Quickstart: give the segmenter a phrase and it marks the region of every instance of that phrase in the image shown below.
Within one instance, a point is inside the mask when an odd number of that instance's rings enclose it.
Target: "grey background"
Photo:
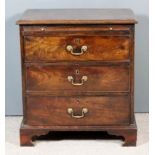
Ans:
[[[149,57],[149,48],[148,44],[149,40],[149,27],[148,0],[77,0],[19,0],[6,0],[6,115],[22,115],[22,107],[21,84],[21,77],[20,58],[19,35],[18,26],[14,24],[20,17],[23,12],[27,9],[40,8],[131,8],[135,12],[137,19],[139,23],[136,26],[136,37],[135,60],[135,112],[148,112],[149,102],[149,79],[148,74],[149,60],[148,55]]]

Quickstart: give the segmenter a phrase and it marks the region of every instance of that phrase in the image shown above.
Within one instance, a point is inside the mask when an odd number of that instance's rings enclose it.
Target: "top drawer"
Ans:
[[[45,61],[49,62],[54,61],[75,61],[98,60],[107,61],[120,60],[129,59],[130,38],[129,31],[130,30],[126,30],[127,33],[128,31],[128,35],[121,34],[125,31],[123,30],[119,30],[117,26],[115,29],[111,28],[111,30],[106,29],[102,30],[102,29],[97,31],[97,30],[92,29],[93,33],[88,29],[89,30],[84,29],[84,30],[80,29],[79,32],[77,28],[73,29],[68,29],[69,32],[64,31],[60,32],[59,30],[49,29],[45,29],[38,31],[40,30],[35,28],[29,29],[25,29],[25,33],[27,33],[24,37],[24,45],[25,61],[29,62],[34,61],[40,61],[38,62]]]

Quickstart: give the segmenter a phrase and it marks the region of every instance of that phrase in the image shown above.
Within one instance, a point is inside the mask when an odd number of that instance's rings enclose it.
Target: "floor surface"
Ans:
[[[94,139],[80,139],[72,140],[74,139],[50,140],[44,140],[36,141],[35,143],[35,147],[20,147],[19,142],[19,130],[22,117],[6,117],[6,155],[148,155],[148,145],[149,141],[148,134],[148,123],[149,119],[147,113],[138,113],[136,114],[136,118],[138,129],[138,133],[137,146],[135,147],[122,147],[121,144],[124,143],[120,140],[116,140]]]

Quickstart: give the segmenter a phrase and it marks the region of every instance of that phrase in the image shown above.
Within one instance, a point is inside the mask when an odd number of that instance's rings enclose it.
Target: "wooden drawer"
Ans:
[[[130,106],[129,102],[130,102],[129,96],[109,96],[111,97],[106,96],[94,97],[95,96],[87,97],[70,97],[72,98],[66,97],[57,97],[43,96],[45,97],[37,96],[29,96],[28,98],[27,96],[26,107],[26,124],[31,125],[49,125],[47,126],[54,125],[82,125],[80,126],[87,125],[106,125],[125,124],[129,124],[130,118]]]
[[[35,35],[25,36],[24,41],[25,61],[29,62],[33,61],[38,62],[44,61],[48,62],[57,61],[71,61],[98,60],[106,60],[104,61],[120,60],[129,59],[130,37],[121,35],[113,36],[75,36],[77,35],[71,36],[65,36],[65,34],[61,35],[63,36],[48,35],[44,35],[40,36]]]
[[[61,91],[74,91],[85,92],[89,91],[96,92],[94,91],[113,92],[129,92],[129,84],[130,86],[129,77],[129,65],[127,64],[119,64],[111,66],[109,65],[101,65],[97,66],[85,65],[81,66],[71,65],[62,65],[42,64],[28,64],[26,68],[26,90],[30,92],[36,91],[40,92]]]

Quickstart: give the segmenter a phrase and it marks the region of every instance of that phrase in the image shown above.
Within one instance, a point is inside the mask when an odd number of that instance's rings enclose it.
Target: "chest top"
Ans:
[[[129,9],[32,9],[25,11],[25,12],[20,20],[17,21],[17,24],[21,25],[46,24],[135,24],[136,22],[136,20],[133,12]]]

